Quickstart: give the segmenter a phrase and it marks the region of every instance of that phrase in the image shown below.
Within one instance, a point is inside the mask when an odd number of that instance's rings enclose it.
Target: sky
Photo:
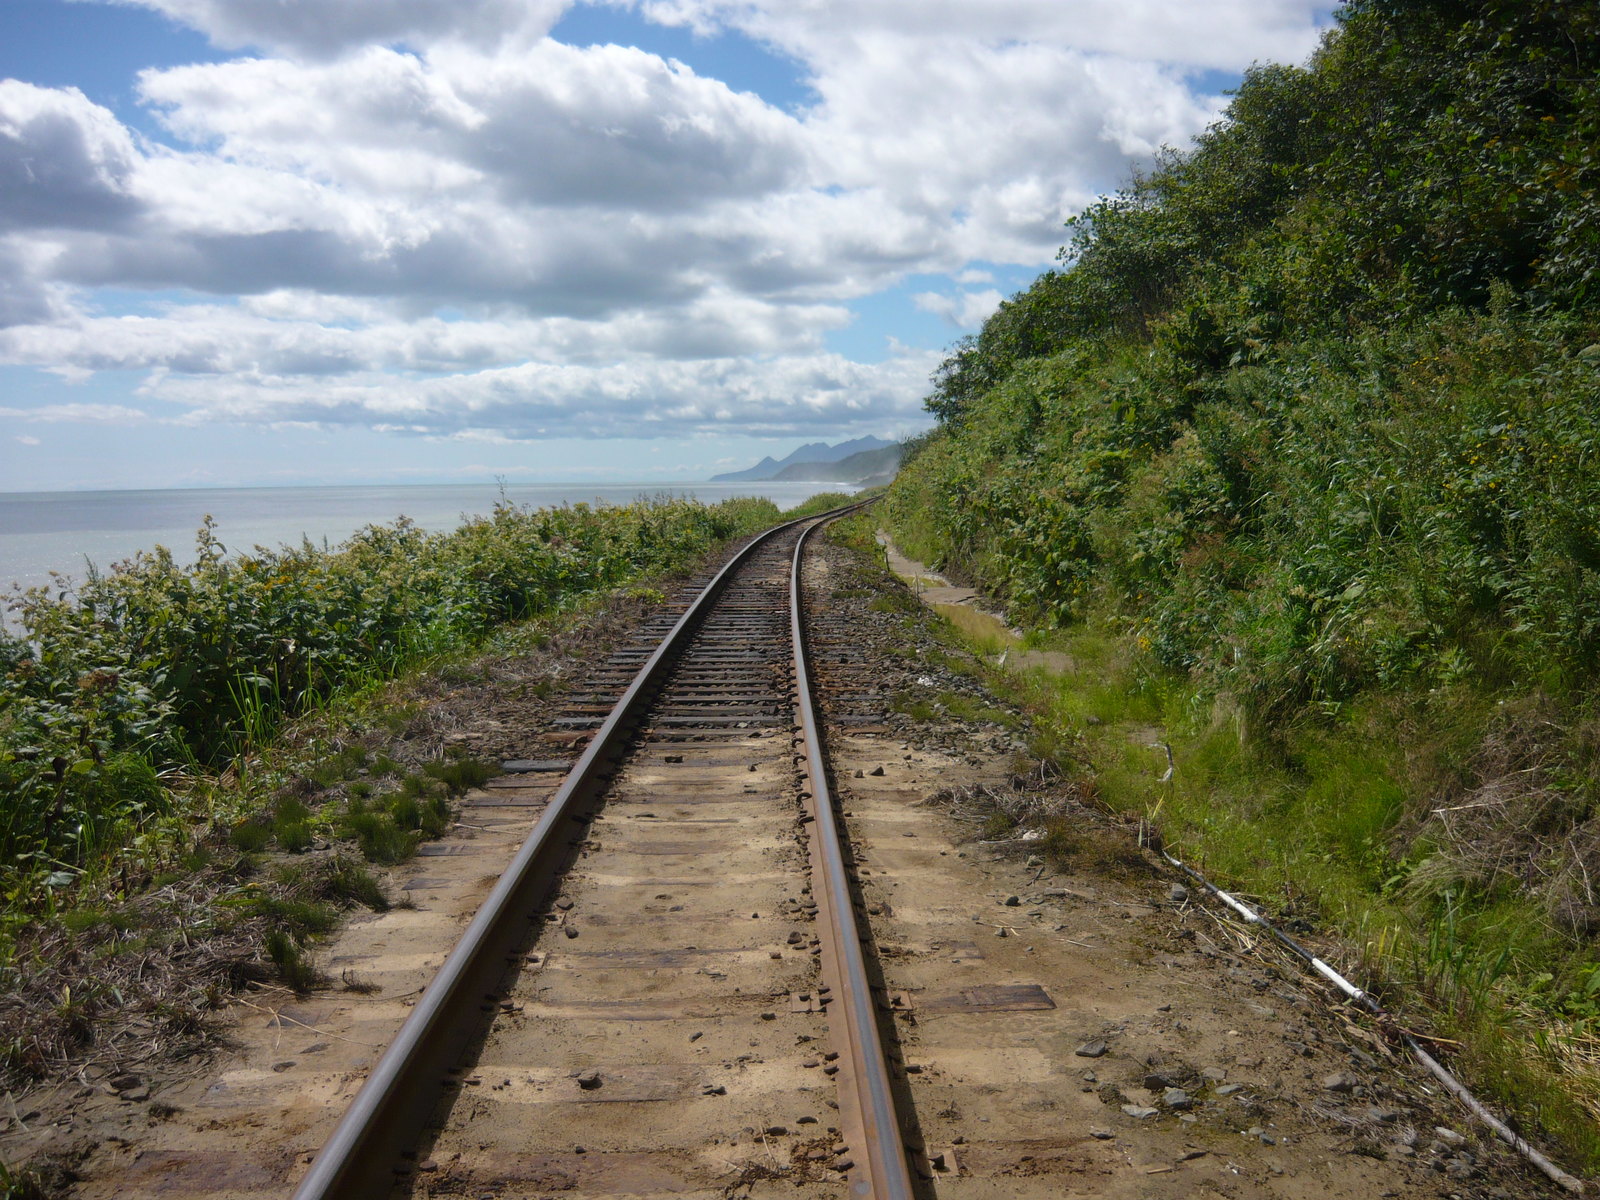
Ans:
[[[904,436],[926,427],[927,379],[952,344],[1056,259],[1065,220],[1169,145],[1181,147],[1214,120],[1251,62],[1303,62],[1331,21],[1331,6],[1311,0],[431,0],[0,0],[0,491],[470,481],[500,476],[514,482],[697,480],[815,440]]]

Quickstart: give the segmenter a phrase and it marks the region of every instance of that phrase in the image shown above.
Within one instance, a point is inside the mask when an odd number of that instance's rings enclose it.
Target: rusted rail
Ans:
[[[878,1027],[874,995],[870,988],[840,834],[828,785],[822,732],[813,703],[801,607],[801,564],[811,527],[796,543],[791,574],[791,635],[795,651],[796,713],[805,752],[806,804],[812,819],[813,892],[819,903],[818,923],[822,938],[822,975],[837,999],[838,1018],[829,1027],[841,1060],[839,1102],[842,1134],[846,1144],[859,1148],[851,1179],[852,1193],[877,1200],[909,1200],[913,1192],[903,1138],[892,1095],[890,1075]]]
[[[560,784],[531,833],[405,1022],[297,1187],[294,1200],[328,1200],[385,1195],[414,1156],[419,1139],[438,1106],[441,1083],[481,1034],[511,965],[527,942],[573,845],[581,842],[598,801],[665,680],[738,571],[769,541],[805,526],[793,554],[789,590],[796,722],[799,727],[808,805],[823,987],[829,1018],[829,1040],[836,1043],[840,1135],[849,1155],[844,1161],[850,1195],[897,1200],[911,1195],[910,1178],[854,916],[844,858],[826,787],[826,772],[804,661],[799,575],[806,533],[861,506],[857,505],[823,517],[780,526],[751,541],[716,574],[646,659]]]

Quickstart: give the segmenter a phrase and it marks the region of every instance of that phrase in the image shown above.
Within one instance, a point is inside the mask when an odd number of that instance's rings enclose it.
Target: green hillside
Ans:
[[[1107,803],[1157,816],[1169,841],[1222,877],[1344,938],[1345,956],[1394,1002],[1468,1044],[1457,1061],[1479,1086],[1585,1170],[1600,1165],[1600,705],[1600,269],[1600,7],[1557,0],[1360,3],[1341,9],[1337,26],[1305,67],[1263,66],[1249,72],[1221,123],[1073,221],[1060,265],[1006,303],[942,364],[927,403],[940,422],[903,468],[889,496],[889,520],[905,549],[989,590],[1023,623],[1105,670],[1116,696],[1071,677],[1037,698],[1067,757],[1091,760]],[[1164,791],[1121,767],[1095,707],[1113,720],[1158,722],[1179,753],[1175,786]]]

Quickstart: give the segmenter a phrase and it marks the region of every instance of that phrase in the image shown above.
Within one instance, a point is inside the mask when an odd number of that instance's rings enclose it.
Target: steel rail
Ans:
[[[913,1189],[900,1123],[894,1106],[889,1069],[877,1023],[876,1006],[869,981],[834,809],[828,786],[819,724],[812,701],[801,609],[801,563],[808,536],[827,522],[818,522],[801,535],[794,553],[791,578],[791,620],[796,679],[796,712],[806,750],[804,771],[808,787],[807,812],[812,818],[813,893],[817,901],[822,975],[830,993],[828,1035],[839,1056],[838,1091],[841,1137],[853,1158],[847,1172],[851,1195],[880,1200],[911,1200]],[[858,504],[841,515],[866,507]]]
[[[524,944],[559,863],[572,846],[573,824],[586,820],[585,806],[614,765],[614,756],[651,700],[663,675],[739,567],[765,542],[813,518],[804,518],[778,525],[752,539],[714,576],[643,665],[553,795],[546,810],[396,1034],[294,1192],[292,1200],[365,1200],[390,1193],[400,1164],[415,1154],[418,1138],[440,1101],[440,1083],[481,1031],[484,1021],[463,1016],[488,1010],[517,950]]]

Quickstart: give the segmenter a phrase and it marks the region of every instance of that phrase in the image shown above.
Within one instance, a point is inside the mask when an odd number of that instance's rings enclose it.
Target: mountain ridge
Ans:
[[[722,473],[711,477],[710,482],[764,481],[778,478],[781,471],[797,464],[816,463],[836,463],[859,453],[884,449],[898,444],[871,434],[832,445],[824,442],[805,443],[779,461],[767,456],[754,466],[738,471]]]

